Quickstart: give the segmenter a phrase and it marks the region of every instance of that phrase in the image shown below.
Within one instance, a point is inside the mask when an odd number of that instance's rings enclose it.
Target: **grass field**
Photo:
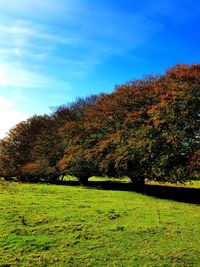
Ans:
[[[159,198],[127,190],[125,191],[120,190],[120,185],[114,190],[103,190],[94,186],[90,187],[38,184],[25,184],[0,182],[0,266],[42,266],[95,266],[156,266],[200,266],[200,205],[192,204]]]

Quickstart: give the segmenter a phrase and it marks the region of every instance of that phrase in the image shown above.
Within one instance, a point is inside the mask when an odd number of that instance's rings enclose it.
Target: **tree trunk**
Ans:
[[[80,183],[80,185],[86,186],[88,183],[88,179],[89,177],[82,176],[78,178],[78,179]]]
[[[138,177],[130,177],[130,179],[131,179],[134,190],[141,191],[144,189],[145,181],[144,183],[144,178]]]

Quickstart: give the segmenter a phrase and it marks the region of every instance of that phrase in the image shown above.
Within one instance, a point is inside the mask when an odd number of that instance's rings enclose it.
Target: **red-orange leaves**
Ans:
[[[168,71],[166,75],[154,77],[150,76],[140,80],[136,80],[116,87],[114,92],[110,94],[103,94],[82,99],[78,99],[74,103],[58,107],[51,116],[35,116],[26,121],[21,123],[11,130],[7,138],[0,143],[0,171],[3,176],[31,177],[35,176],[47,179],[46,174],[51,177],[58,177],[65,174],[76,176],[86,181],[90,175],[129,176],[132,181],[138,181],[143,182],[145,178],[161,181],[181,182],[198,176],[199,166],[199,146],[200,82],[200,65],[178,65]]]
[[[200,64],[187,65],[181,64],[179,64],[174,67],[168,70],[167,74],[167,78],[168,77],[179,80],[183,79],[185,80],[196,79],[200,80]]]

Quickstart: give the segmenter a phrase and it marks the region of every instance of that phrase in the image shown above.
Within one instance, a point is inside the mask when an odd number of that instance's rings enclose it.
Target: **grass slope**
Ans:
[[[134,192],[103,190],[74,186],[8,183],[2,182],[0,186],[0,266],[103,266],[200,266],[200,206],[151,197]]]

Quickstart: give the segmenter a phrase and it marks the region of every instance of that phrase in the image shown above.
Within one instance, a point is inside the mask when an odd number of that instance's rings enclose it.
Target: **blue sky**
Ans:
[[[177,63],[200,63],[200,0],[165,0],[161,1],[155,0],[142,0],[138,1],[130,0],[42,0],[0,0],[0,137],[3,137],[6,131],[18,122],[34,114],[41,114],[50,112],[49,107],[60,105],[73,100],[77,97],[104,92],[111,92],[115,85],[149,74],[163,73],[168,68]]]

